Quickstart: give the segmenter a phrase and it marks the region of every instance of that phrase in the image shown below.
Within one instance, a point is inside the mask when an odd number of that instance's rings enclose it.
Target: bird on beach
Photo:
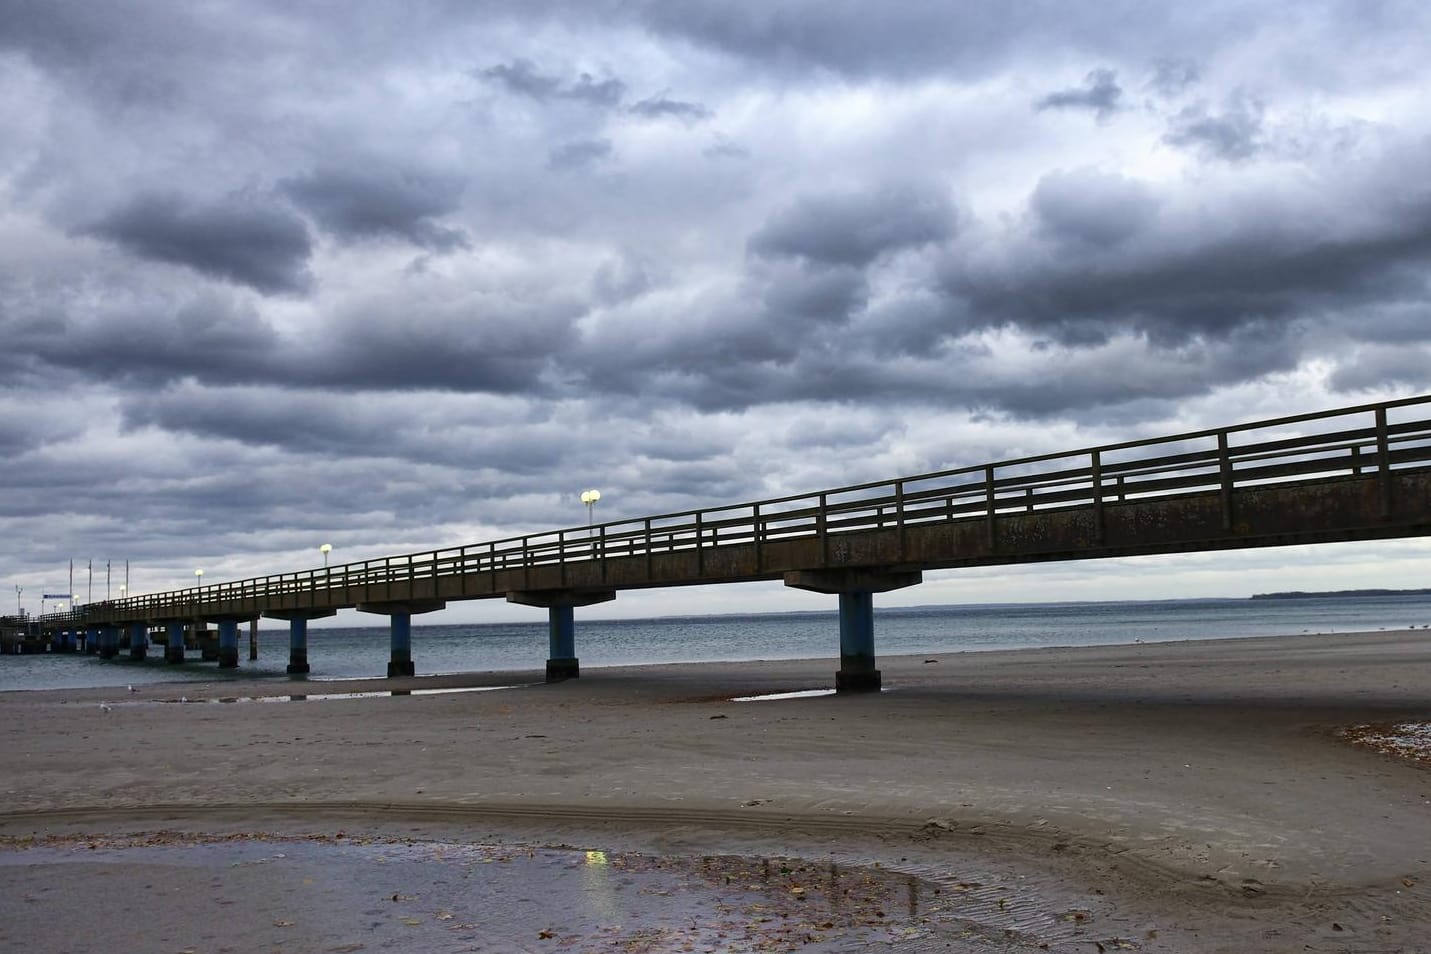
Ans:
[[[101,710],[107,713],[111,711],[112,707],[108,704],[104,702],[101,702],[100,705]]]
[[[136,688],[131,684],[127,686],[128,691],[131,693],[137,692]]]

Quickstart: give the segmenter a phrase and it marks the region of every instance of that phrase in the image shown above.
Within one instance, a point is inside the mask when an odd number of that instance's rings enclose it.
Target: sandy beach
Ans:
[[[491,846],[563,845],[672,858],[731,856],[795,858],[904,872],[965,893],[960,917],[1008,950],[1283,951],[1431,951],[1431,772],[1425,762],[1359,743],[1354,728],[1431,720],[1431,631],[1407,631],[882,658],[885,693],[736,703],[734,697],[829,687],[833,659],[593,669],[579,680],[547,686],[535,672],[332,683],[257,682],[234,702],[234,684],[174,687],[0,693],[0,790],[4,941],[19,945],[52,931],[44,905],[22,903],[25,851],[135,834],[387,837]],[[67,929],[92,937],[105,931],[79,907]],[[422,689],[512,687],[440,694]],[[379,695],[317,699],[349,691]]]

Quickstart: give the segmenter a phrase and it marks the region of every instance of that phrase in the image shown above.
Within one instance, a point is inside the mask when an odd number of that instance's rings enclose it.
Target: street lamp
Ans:
[[[601,496],[599,490],[592,489],[583,491],[580,496],[580,500],[588,508],[588,525],[591,526],[593,521],[593,511],[594,505],[600,500]]]
[[[23,591],[23,587],[17,584],[15,587],[17,598],[17,617],[23,617],[23,610],[21,604],[21,595]]]
[[[330,543],[325,543],[318,547],[323,556],[325,569],[328,567],[329,554],[333,548]]]
[[[202,579],[204,572],[201,568],[194,571],[196,579],[196,586],[201,588],[202,584]]]

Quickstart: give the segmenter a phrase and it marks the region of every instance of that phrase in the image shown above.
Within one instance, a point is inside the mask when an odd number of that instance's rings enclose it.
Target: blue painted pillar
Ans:
[[[873,594],[867,590],[839,593],[841,666],[836,675],[836,689],[840,692],[879,691],[881,683],[881,674],[875,667]]]
[[[298,616],[289,620],[290,632],[290,658],[287,668],[287,674],[306,674],[310,672],[310,668],[307,658],[307,631],[308,621],[306,617]]]
[[[413,676],[415,671],[411,656],[411,612],[393,612],[390,617],[390,660],[387,673],[388,677]]]
[[[552,682],[579,677],[579,663],[575,649],[574,605],[555,605],[549,607],[549,657],[546,664],[546,681]]]
[[[85,629],[85,653],[88,655],[98,654],[100,637],[100,628],[97,626],[87,626]]]
[[[147,657],[148,635],[148,627],[146,623],[139,622],[129,624],[130,643],[129,650],[131,660],[143,660]]]
[[[219,668],[238,668],[238,619],[223,619],[218,621],[218,660]]]
[[[177,664],[185,662],[185,650],[184,635],[185,623],[181,621],[167,621],[167,632],[168,640],[165,653],[166,663]]]

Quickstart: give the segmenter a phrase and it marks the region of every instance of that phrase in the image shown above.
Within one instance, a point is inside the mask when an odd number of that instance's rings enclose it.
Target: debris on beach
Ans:
[[[1342,730],[1337,734],[1355,744],[1364,746],[1389,755],[1431,765],[1431,722],[1409,722],[1405,723],[1376,723],[1357,725]]]

